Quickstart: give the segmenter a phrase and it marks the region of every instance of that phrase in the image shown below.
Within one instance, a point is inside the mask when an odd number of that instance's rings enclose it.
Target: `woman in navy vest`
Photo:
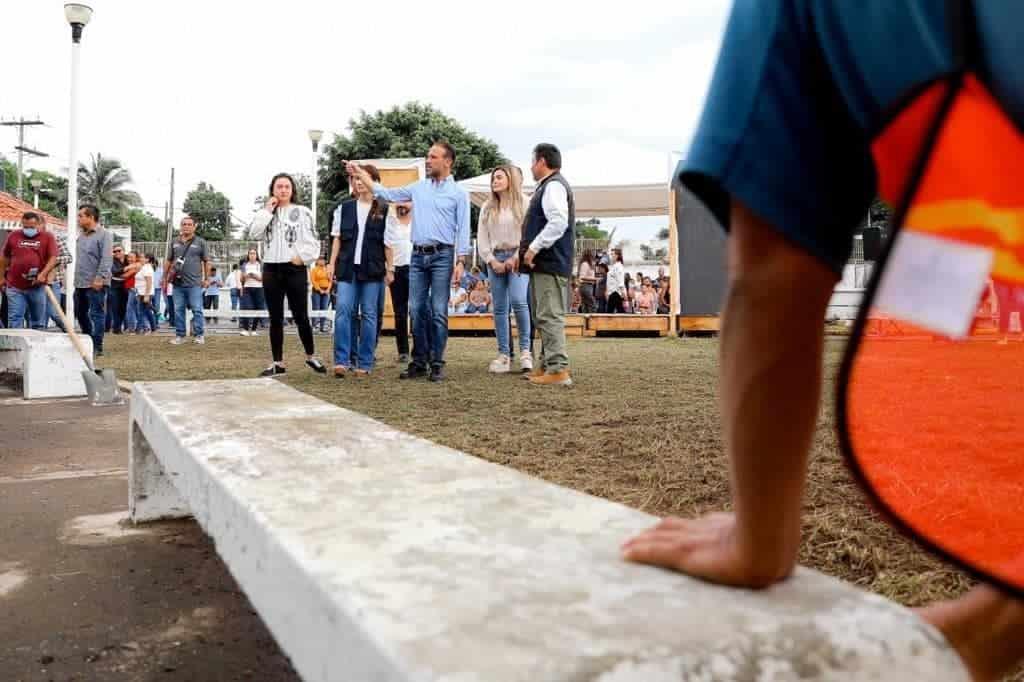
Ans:
[[[385,285],[387,260],[384,239],[388,206],[385,202],[374,198],[370,187],[365,186],[357,177],[350,177],[351,189],[355,198],[345,202],[336,209],[331,232],[333,239],[329,270],[333,272],[336,280],[336,310],[334,336],[334,375],[340,378],[346,376],[351,369],[353,349],[357,347],[356,375],[368,375],[373,368],[378,332],[379,301]],[[373,165],[363,165],[375,183],[380,181],[380,174]]]

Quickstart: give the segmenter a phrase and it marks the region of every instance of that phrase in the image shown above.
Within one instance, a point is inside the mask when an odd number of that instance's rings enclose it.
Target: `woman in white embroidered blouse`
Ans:
[[[308,315],[308,268],[320,254],[320,245],[313,226],[313,216],[309,209],[299,204],[295,182],[290,175],[281,172],[272,179],[269,190],[270,196],[264,208],[257,212],[250,228],[251,238],[264,240],[262,280],[270,322],[270,337],[273,362],[260,376],[273,376],[285,373],[283,354],[284,302],[286,297],[307,357],[306,364],[317,373],[327,373],[324,364],[316,357],[312,330]]]
[[[624,305],[628,295],[626,284],[626,276],[621,249],[613,249],[613,262],[607,277],[607,313],[625,313]]]
[[[520,371],[530,371],[533,367],[530,346],[531,325],[528,300],[529,276],[517,273],[518,251],[524,214],[524,205],[521,187],[521,175],[508,166],[500,166],[491,172],[491,196],[481,209],[478,227],[478,251],[487,268],[493,301],[493,316],[499,356],[488,365],[491,373],[508,373],[511,369],[511,338],[509,313],[510,307],[515,312],[519,342]]]

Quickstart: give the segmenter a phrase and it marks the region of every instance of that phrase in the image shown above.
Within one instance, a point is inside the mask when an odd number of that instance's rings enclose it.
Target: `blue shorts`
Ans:
[[[735,0],[702,118],[686,159],[680,165],[676,174],[728,228],[730,196],[736,198],[790,240],[840,273],[850,254],[854,233],[876,193],[876,174],[870,151],[871,140],[915,90],[950,72],[954,64],[943,0]],[[974,0],[982,54],[979,75],[1019,126],[1024,116],[1024,0]]]

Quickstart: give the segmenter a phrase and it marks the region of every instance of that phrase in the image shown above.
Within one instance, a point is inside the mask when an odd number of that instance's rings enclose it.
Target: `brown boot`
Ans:
[[[529,382],[534,385],[552,385],[569,386],[573,383],[569,370],[564,370],[554,373],[545,373],[538,376],[529,376]]]
[[[525,380],[531,380],[536,377],[544,376],[545,372],[542,368],[538,368],[522,374],[521,377]]]

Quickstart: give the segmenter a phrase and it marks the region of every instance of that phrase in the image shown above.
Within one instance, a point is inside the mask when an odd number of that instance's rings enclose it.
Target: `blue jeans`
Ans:
[[[531,323],[528,298],[529,276],[517,273],[496,274],[488,264],[488,273],[493,301],[495,332],[500,354],[511,356],[511,334],[509,317],[510,309],[515,313],[516,317],[520,351],[530,351]],[[494,256],[500,262],[504,262],[515,254],[511,251],[495,251]]]
[[[444,365],[444,353],[448,337],[448,303],[455,256],[453,247],[448,246],[433,254],[413,253],[410,266],[410,303],[414,341],[414,353],[413,364],[420,367],[432,366],[439,367]]]
[[[97,291],[91,288],[76,288],[74,293],[75,299],[75,311],[77,320],[82,332],[92,338],[95,352],[101,352],[103,348],[103,341],[105,329],[106,307],[108,296],[108,288],[106,286]]]
[[[193,337],[201,337],[204,333],[204,323],[203,308],[204,290],[201,286],[187,287],[175,286],[172,292],[175,310],[174,319],[175,332],[177,337],[182,338],[186,335],[186,307],[192,310],[193,316]]]
[[[126,332],[130,332],[136,328],[137,318],[137,295],[134,288],[126,291],[127,295],[127,302],[125,310],[124,322],[123,326]]]
[[[337,282],[337,304],[335,316],[334,343],[334,365],[346,367],[350,366],[354,340],[354,329],[353,318],[359,312],[361,319],[358,337],[357,369],[369,371],[373,368],[377,339],[377,325],[379,298],[383,285],[383,281],[360,281],[354,278],[352,282]]]
[[[149,303],[144,302],[143,297],[139,296],[135,296],[135,317],[136,323],[134,328],[136,332],[144,331],[147,325],[150,331],[156,331],[157,328],[156,315],[153,304],[159,298],[159,294],[149,297]]]
[[[238,289],[233,288],[228,292],[230,293],[231,309],[233,311],[238,310],[240,306],[241,295]],[[236,317],[231,320],[235,321]]]
[[[328,310],[330,298],[330,293],[324,293],[322,294],[314,290],[312,293],[312,309],[315,311],[323,311]],[[326,331],[328,321],[326,317],[321,318],[312,320],[314,328],[318,325],[321,332]]]
[[[262,286],[259,287],[247,287],[243,289],[242,297],[241,301],[242,305],[242,310],[265,310],[265,294]],[[259,325],[260,318],[241,318],[241,326],[243,330],[255,331]]]
[[[47,300],[45,292],[42,286],[23,289],[8,286],[6,290],[8,299],[8,327],[15,329],[22,328],[27,320],[29,325],[32,329],[41,330],[45,329],[47,317]]]
[[[48,319],[46,324],[47,328],[51,319],[60,331],[67,332],[52,302],[47,297],[47,315]],[[63,293],[61,285],[57,282],[53,282],[50,286],[56,299],[62,304],[61,310],[64,311]]]

